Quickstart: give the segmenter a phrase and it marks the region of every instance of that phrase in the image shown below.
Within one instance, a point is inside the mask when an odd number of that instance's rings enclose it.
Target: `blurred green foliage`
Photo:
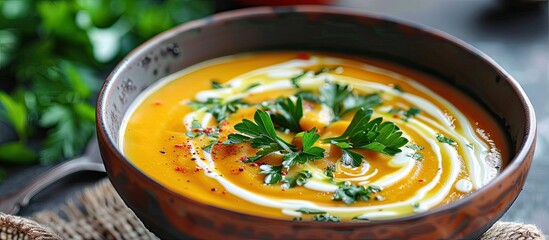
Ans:
[[[214,12],[214,2],[209,0],[36,0],[0,0],[0,85],[5,89],[0,92],[0,119],[12,127],[18,137],[7,142],[0,143],[0,163],[23,164],[39,162],[48,163],[73,157],[82,151],[95,130],[94,99],[100,87],[103,78],[125,54],[149,38],[180,23],[209,15]]]

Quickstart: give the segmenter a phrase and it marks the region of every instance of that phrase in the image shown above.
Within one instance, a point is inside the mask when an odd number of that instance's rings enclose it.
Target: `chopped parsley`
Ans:
[[[284,182],[282,186],[280,186],[284,189],[287,189],[292,188],[296,186],[302,186],[307,183],[310,178],[312,178],[312,174],[307,170],[302,170],[294,177],[285,177],[285,179],[281,182]]]
[[[334,165],[329,165],[324,172],[324,174],[328,177],[333,178],[334,176],[334,174],[335,170],[336,170]]]
[[[206,111],[212,114],[215,118],[218,123],[228,118],[230,115],[235,113],[239,108],[249,106],[249,104],[242,102],[241,99],[237,99],[225,102],[220,98],[210,98],[203,102],[193,101],[187,104],[195,109],[206,108]]]
[[[419,153],[411,153],[413,154],[409,154],[406,156],[413,158],[411,159],[417,160],[419,161],[423,159],[423,155]]]
[[[412,107],[407,110],[406,111],[402,109],[398,108],[394,108],[390,109],[388,113],[401,115],[401,119],[406,122],[411,118],[416,116],[421,113],[421,110],[419,108],[415,107]]]
[[[219,89],[224,88],[218,81],[214,80],[212,80],[211,83],[211,87],[214,89]]]
[[[402,90],[401,86],[397,85],[395,85],[394,84],[393,89],[401,93],[404,93],[403,88]]]
[[[281,181],[283,177],[282,174],[282,166],[273,166],[265,164],[260,166],[261,171],[258,173],[262,174],[266,174],[266,176],[264,179],[264,183],[267,184],[275,184]]]
[[[300,88],[299,84],[298,83],[299,80],[304,77],[307,73],[307,71],[302,71],[301,73],[291,78],[290,79],[290,80],[292,84],[295,88]]]
[[[343,182],[335,192],[333,196],[332,195],[332,200],[337,201],[343,201],[347,206],[358,201],[369,201],[372,197],[372,195],[376,193],[381,191],[380,187],[373,185],[368,186],[367,188],[363,186],[354,185],[349,182]]]
[[[339,222],[341,221],[339,217],[328,214],[330,213],[325,213],[323,214],[319,214],[314,216],[313,219],[314,221],[323,222]]]
[[[295,211],[298,212],[306,214],[324,214],[327,212],[315,209],[307,208],[301,208]]]
[[[454,146],[458,144],[451,138],[447,137],[446,137],[443,135],[439,133],[438,132],[435,136],[436,138],[439,142],[448,144]]]
[[[420,113],[421,113],[421,111],[420,109],[415,107],[413,107],[409,108],[404,114],[404,116],[403,120],[406,121],[411,118],[414,117]]]
[[[423,159],[423,155],[422,154],[417,152],[418,151],[420,151],[424,149],[424,147],[416,144],[410,143],[412,144],[407,144],[406,147],[410,149],[415,150],[415,152],[407,155],[409,157],[415,160],[417,160],[419,161]]]
[[[339,66],[335,66],[331,67],[322,67],[318,70],[314,72],[315,77],[316,76],[319,75],[323,73],[327,73],[330,72],[335,71],[339,68],[341,67]]]
[[[418,151],[419,150],[423,150],[424,148],[425,147],[415,144],[411,143],[411,144],[406,145],[406,147],[411,149],[414,150]]]
[[[248,87],[247,86],[245,90],[244,88],[244,92],[247,92],[252,89],[256,87],[262,85],[259,83],[252,83],[254,84],[250,84]]]

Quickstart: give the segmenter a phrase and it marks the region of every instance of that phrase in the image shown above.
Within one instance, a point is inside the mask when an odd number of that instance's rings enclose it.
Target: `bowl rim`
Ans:
[[[164,191],[202,207],[264,221],[283,223],[290,223],[294,225],[308,225],[312,223],[320,227],[328,226],[340,228],[363,226],[367,225],[372,226],[383,225],[389,223],[401,223],[426,217],[459,208],[479,195],[485,194],[499,182],[508,177],[526,161],[530,152],[535,148],[536,132],[536,120],[533,106],[519,83],[506,71],[490,57],[471,45],[447,33],[422,24],[413,22],[396,17],[342,7],[315,5],[299,5],[295,6],[269,6],[245,8],[218,13],[207,17],[191,21],[174,27],[151,38],[130,52],[112,71],[107,77],[99,93],[96,108],[96,130],[103,143],[115,153],[117,158],[121,159],[147,180]],[[357,17],[373,19],[383,22],[413,28],[423,34],[440,39],[456,46],[488,64],[499,73],[504,81],[509,85],[520,100],[523,107],[526,121],[522,144],[514,153],[507,166],[491,181],[486,185],[461,199],[452,202],[426,211],[398,218],[384,220],[340,222],[336,224],[325,222],[312,222],[306,221],[300,222],[254,215],[223,208],[207,204],[186,196],[175,191],[158,182],[143,172],[121,153],[117,144],[112,141],[112,136],[106,131],[107,125],[106,108],[108,93],[113,87],[113,82],[120,77],[131,62],[136,62],[139,55],[155,47],[157,43],[170,39],[183,32],[198,28],[206,27],[219,21],[229,21],[243,19],[255,16],[263,16],[275,13],[295,13],[312,13],[338,15],[346,17]]]

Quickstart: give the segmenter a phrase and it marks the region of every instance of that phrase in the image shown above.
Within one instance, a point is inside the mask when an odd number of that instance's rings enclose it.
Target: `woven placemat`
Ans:
[[[33,216],[32,220],[20,217],[0,213],[0,239],[42,239],[46,240],[57,239],[158,239],[155,235],[146,229],[143,224],[124,203],[112,186],[108,179],[104,179],[94,186],[83,190],[75,199],[70,200],[56,210],[41,212]],[[535,225],[509,222],[497,222],[480,238],[484,240],[503,239],[522,240],[546,239],[543,234]]]

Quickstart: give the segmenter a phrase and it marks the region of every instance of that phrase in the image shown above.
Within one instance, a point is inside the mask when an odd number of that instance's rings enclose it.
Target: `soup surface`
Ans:
[[[125,118],[120,144],[124,153],[141,171],[172,190],[195,200],[231,210],[273,218],[324,221],[370,220],[396,218],[424,211],[459,199],[487,184],[500,170],[508,153],[506,140],[497,122],[469,97],[432,76],[376,60],[343,55],[311,52],[257,52],[219,58],[201,63],[161,80],[142,95]]]

